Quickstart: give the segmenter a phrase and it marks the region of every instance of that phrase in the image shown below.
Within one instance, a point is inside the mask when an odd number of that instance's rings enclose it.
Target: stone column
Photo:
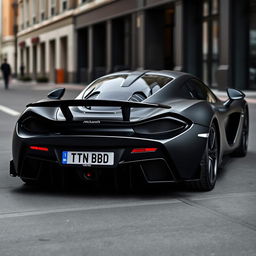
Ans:
[[[74,83],[76,80],[76,75],[77,75],[75,71],[77,70],[77,46],[78,48],[77,39],[77,33],[74,29],[74,27],[72,27],[72,30],[69,35],[67,39],[67,71],[69,75],[68,76],[68,81],[72,83]]]
[[[42,72],[41,61],[41,54],[40,43],[38,43],[37,46],[37,77],[40,76],[42,76]]]
[[[45,41],[45,73],[47,74],[45,74],[48,78],[49,80],[50,78],[50,55],[49,57],[50,53],[50,41]]]
[[[32,43],[29,47],[29,64],[30,62],[29,69],[29,74],[33,79],[33,62],[34,64],[33,60],[34,56],[33,55],[33,46]]]
[[[56,69],[61,69],[62,65],[61,64],[61,40],[58,36],[55,41],[55,55],[56,53],[55,57]]]
[[[138,53],[137,44],[137,17],[136,13],[133,13],[131,16],[131,36],[132,34],[131,43],[131,52],[131,67],[133,70],[137,68],[137,51]]]
[[[18,47],[17,63],[17,74],[19,77],[20,73],[20,68],[22,61],[22,56],[23,52],[21,47]]]
[[[183,32],[182,34],[183,28],[183,2],[180,0],[175,2],[175,19],[174,38],[174,70],[178,71],[182,71],[183,69]]]
[[[219,65],[218,69],[216,73],[216,78],[218,85],[218,89],[223,90],[225,90],[230,84],[231,79],[230,52],[231,54],[230,47],[231,40],[230,35],[230,29],[231,25],[230,23],[231,17],[230,19],[231,11],[231,0],[223,0],[221,1],[220,2],[220,12],[219,16],[220,26],[220,37],[219,44],[220,48],[219,53]]]
[[[106,54],[106,73],[110,73],[112,70],[112,21],[110,20],[109,19],[106,23]]]
[[[137,15],[137,21],[136,19],[137,33],[138,37],[137,38],[137,50],[138,48],[137,56],[138,60],[137,64],[138,64],[137,68],[140,69],[144,69],[145,67],[145,15],[144,11],[140,11]]]
[[[94,66],[93,59],[93,28],[94,27],[90,26],[88,28],[88,78],[89,82],[91,82],[93,77],[93,64]]]

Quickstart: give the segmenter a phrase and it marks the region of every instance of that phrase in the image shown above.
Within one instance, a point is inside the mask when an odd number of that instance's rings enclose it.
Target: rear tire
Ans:
[[[247,108],[244,113],[244,120],[243,125],[242,132],[239,145],[237,149],[232,153],[232,156],[237,157],[245,157],[247,153],[248,144],[249,126],[249,116]]]
[[[213,189],[215,185],[217,177],[218,163],[218,157],[219,153],[218,146],[218,142],[216,126],[213,122],[209,130],[209,136],[207,142],[205,151],[201,160],[200,167],[200,179],[196,181],[191,182],[191,187],[199,191],[209,191]]]

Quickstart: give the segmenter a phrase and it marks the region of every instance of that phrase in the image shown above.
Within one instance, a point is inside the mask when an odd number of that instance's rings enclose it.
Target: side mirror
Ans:
[[[228,106],[235,100],[241,100],[245,98],[245,94],[241,91],[236,89],[230,88],[227,89],[227,94],[229,98],[228,99],[225,103],[226,106]]]
[[[59,88],[57,89],[56,89],[50,92],[47,96],[49,99],[61,99],[63,96],[65,92],[65,88]]]

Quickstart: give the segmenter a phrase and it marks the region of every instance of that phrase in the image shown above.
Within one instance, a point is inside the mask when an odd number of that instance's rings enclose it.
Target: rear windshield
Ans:
[[[172,80],[172,78],[170,77],[165,76],[161,75],[146,74],[140,78],[143,80],[144,80],[149,87],[155,84],[155,85],[159,85],[160,89],[161,88]]]
[[[90,99],[94,99],[99,97],[99,93],[100,94],[105,96],[102,98],[107,98],[111,97],[115,98],[115,94],[118,92],[119,99],[121,93],[122,95],[122,92],[130,97],[138,93],[142,95],[144,99],[154,94],[155,93],[168,83],[174,79],[163,75],[146,73],[142,76],[138,78],[133,80],[129,80],[130,79],[129,74],[119,74],[105,77],[98,79],[89,86],[84,92],[83,98]],[[127,85],[128,79],[131,83]]]

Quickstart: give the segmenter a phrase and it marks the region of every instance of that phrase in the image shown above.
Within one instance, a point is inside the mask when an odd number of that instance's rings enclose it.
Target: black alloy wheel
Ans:
[[[217,177],[218,165],[218,158],[219,154],[218,143],[218,137],[215,124],[213,122],[210,127],[209,132],[208,138],[204,154],[201,161],[200,166],[200,179],[197,181],[193,181],[191,184],[194,189],[202,191],[209,191],[213,189],[215,185]]]

